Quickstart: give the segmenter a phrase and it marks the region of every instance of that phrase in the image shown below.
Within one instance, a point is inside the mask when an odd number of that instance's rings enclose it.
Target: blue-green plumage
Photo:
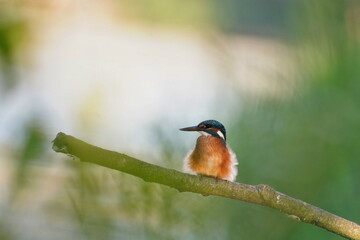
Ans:
[[[202,122],[197,125],[200,126],[204,125],[207,128],[204,131],[215,137],[217,137],[221,138],[221,137],[218,133],[211,129],[217,129],[222,133],[224,137],[223,139],[226,141],[226,131],[224,126],[219,121],[215,120],[206,120]]]

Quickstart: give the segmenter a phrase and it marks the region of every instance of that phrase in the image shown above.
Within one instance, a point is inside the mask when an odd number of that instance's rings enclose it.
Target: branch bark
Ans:
[[[176,189],[180,192],[188,192],[199,193],[203,195],[214,195],[266,206],[280,211],[302,222],[313,224],[329,231],[347,238],[360,240],[360,225],[340,217],[300,200],[288,196],[282,193],[276,191],[267,185],[261,184],[256,186],[222,180],[210,177],[192,175],[150,164],[120,153],[103,149],[89,144],[69,135],[59,132],[53,142],[53,150],[62,153],[78,158],[82,161],[96,164],[123,172],[142,178],[144,181],[157,183],[171,187]]]

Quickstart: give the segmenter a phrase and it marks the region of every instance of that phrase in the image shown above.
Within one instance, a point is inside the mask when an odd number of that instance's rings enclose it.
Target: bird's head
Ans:
[[[188,127],[179,129],[179,130],[184,131],[196,131],[202,134],[203,135],[209,135],[220,138],[221,139],[225,141],[226,141],[226,131],[224,126],[219,121],[213,120],[207,120],[205,121],[204,121],[195,126]]]

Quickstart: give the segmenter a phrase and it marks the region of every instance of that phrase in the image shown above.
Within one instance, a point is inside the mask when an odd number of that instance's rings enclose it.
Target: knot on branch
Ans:
[[[259,193],[260,197],[263,201],[263,203],[265,203],[274,198],[277,194],[275,190],[268,185],[264,184],[258,184],[260,185],[256,185],[257,192]]]

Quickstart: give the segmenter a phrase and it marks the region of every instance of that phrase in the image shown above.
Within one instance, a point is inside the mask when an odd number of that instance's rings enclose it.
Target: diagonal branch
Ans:
[[[292,198],[282,193],[276,191],[267,185],[261,184],[256,186],[222,180],[210,177],[189,175],[175,170],[165,168],[144,162],[123,154],[103,149],[89,144],[71,136],[59,132],[53,142],[53,151],[60,152],[78,158],[82,161],[96,164],[123,172],[139,177],[148,182],[154,182],[174,188],[181,192],[188,192],[199,193],[203,195],[212,195],[224,197],[266,206],[281,211],[302,222],[310,223],[347,238],[360,240],[360,225],[330,213],[317,207],[311,205],[303,201]]]

